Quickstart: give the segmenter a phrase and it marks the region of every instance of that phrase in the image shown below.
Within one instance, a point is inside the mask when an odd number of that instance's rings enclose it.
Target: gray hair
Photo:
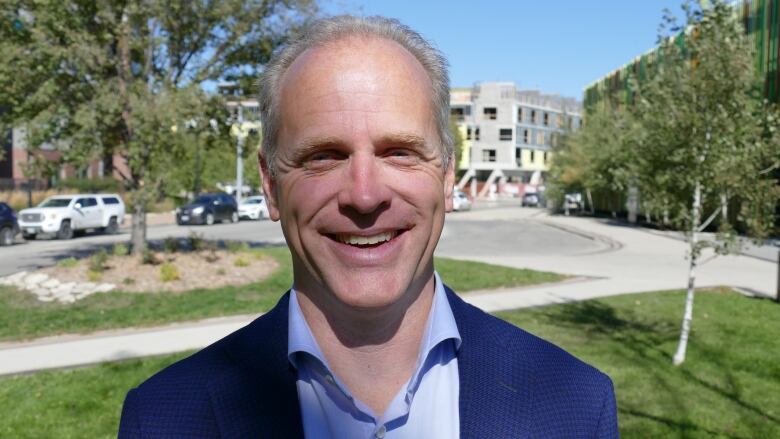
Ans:
[[[279,52],[274,55],[264,71],[259,81],[259,98],[262,126],[262,151],[271,175],[275,174],[274,164],[280,120],[279,107],[279,97],[282,78],[289,67],[304,51],[352,36],[363,36],[380,38],[395,42],[412,54],[423,67],[431,81],[432,95],[432,106],[437,124],[437,131],[441,145],[443,168],[446,170],[453,155],[453,139],[450,130],[449,87],[448,64],[444,56],[418,33],[397,20],[376,16],[362,18],[348,15],[342,15],[316,20],[304,29],[302,33],[295,38]]]

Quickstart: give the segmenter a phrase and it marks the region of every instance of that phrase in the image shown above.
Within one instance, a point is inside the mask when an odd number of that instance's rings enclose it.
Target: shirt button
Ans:
[[[380,439],[384,438],[386,432],[386,428],[385,425],[381,425],[375,434],[376,439]]]

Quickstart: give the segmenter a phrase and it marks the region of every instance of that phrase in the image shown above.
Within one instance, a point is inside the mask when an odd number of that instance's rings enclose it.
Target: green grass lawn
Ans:
[[[684,292],[668,292],[622,296],[573,304],[500,313],[499,316],[561,346],[610,375],[614,381],[618,402],[620,427],[623,438],[780,438],[780,305],[767,300],[749,298],[724,290],[697,293],[693,321],[686,362],[679,367],[672,366],[671,359],[676,349],[684,303]]]
[[[146,326],[211,317],[262,312],[271,308],[292,283],[290,251],[284,247],[251,250],[259,256],[273,257],[280,266],[272,275],[261,282],[213,289],[201,289],[178,293],[142,294],[117,291],[93,295],[73,304],[46,303],[38,301],[32,294],[7,287],[0,287],[0,341],[20,340],[65,333],[84,333],[98,330],[138,326]],[[435,264],[442,277],[449,286],[460,292],[481,288],[493,288],[526,285],[563,279],[561,275],[441,258],[437,258]]]
[[[780,305],[766,300],[751,299],[725,290],[697,293],[693,326],[686,363],[679,367],[671,366],[684,300],[683,292],[650,293],[607,298],[601,300],[500,313],[501,317],[554,342],[609,374],[614,380],[617,394],[621,434],[625,438],[780,438],[780,339],[778,329]],[[156,371],[185,355],[177,355],[135,360],[65,371],[42,372],[31,375],[0,379],[0,437],[27,438],[53,437],[62,438],[92,438],[115,437],[124,394]]]

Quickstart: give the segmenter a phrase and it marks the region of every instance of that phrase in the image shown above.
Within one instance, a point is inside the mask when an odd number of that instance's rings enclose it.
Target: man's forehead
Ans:
[[[431,94],[430,80],[420,62],[406,49],[394,41],[372,36],[348,36],[306,50],[297,57],[284,74],[281,89],[282,100],[290,99],[301,93],[310,91],[316,83],[321,91],[338,92],[348,86],[352,91],[357,88],[366,93],[386,93],[394,88],[407,88],[410,92],[422,87]],[[316,97],[309,94],[308,98]]]

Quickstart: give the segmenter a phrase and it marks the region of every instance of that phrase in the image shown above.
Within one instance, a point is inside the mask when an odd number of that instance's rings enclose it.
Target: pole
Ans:
[[[242,103],[239,99],[238,106],[238,120],[239,132],[237,138],[236,178],[236,196],[235,196],[237,205],[240,205],[242,197],[243,179],[243,167],[242,163],[243,145],[243,108]]]
[[[775,301],[779,303],[780,303],[780,251],[778,251],[778,274],[776,290],[776,294]]]

